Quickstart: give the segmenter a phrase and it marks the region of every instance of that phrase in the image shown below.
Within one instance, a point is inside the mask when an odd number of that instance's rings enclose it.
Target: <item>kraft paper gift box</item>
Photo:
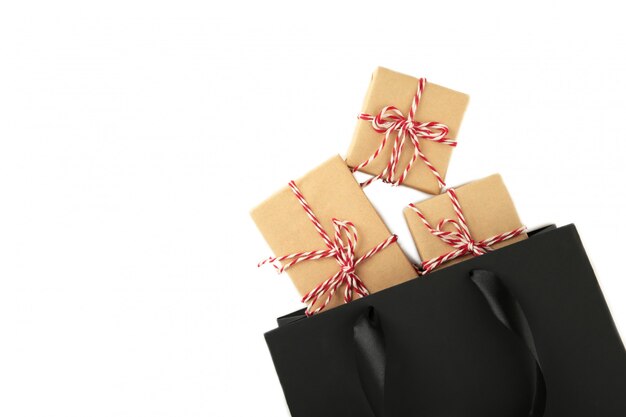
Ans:
[[[341,157],[335,156],[296,181],[295,184],[329,236],[334,240],[334,230],[333,219],[352,222],[356,230],[358,238],[355,251],[355,258],[361,257],[371,249],[390,238],[392,235],[366,196]],[[279,257],[285,255],[326,249],[325,243],[290,187],[285,187],[250,212],[253,219],[275,255]],[[397,243],[392,244],[357,265],[355,272],[370,293],[374,293],[383,289],[403,282],[416,276],[416,271]],[[341,267],[335,258],[329,258],[303,261],[286,270],[300,294],[304,296],[319,284],[338,273]],[[343,303],[344,285],[334,293],[325,309],[331,308]],[[323,306],[328,292],[311,305],[311,312]],[[290,261],[284,260],[282,266]]]
[[[305,318],[300,310],[279,320],[279,327],[267,333],[265,337],[292,416],[363,417],[449,416],[512,417],[626,417],[626,353],[575,227],[570,225],[562,228],[547,227],[514,244],[393,287],[316,316]],[[472,280],[476,271],[492,271],[516,301],[517,308],[504,309],[505,317],[511,317],[510,311],[521,311],[526,323],[527,336],[512,331],[499,320],[487,298]],[[363,344],[362,317],[376,311],[384,343]],[[521,341],[532,338],[535,354]],[[541,391],[538,374],[544,383]]]
[[[378,68],[374,73],[362,107],[362,114],[376,116],[387,106],[394,106],[407,118],[420,81],[416,78],[383,68]],[[446,138],[453,140],[457,138],[462,119],[470,96],[427,81],[424,88],[413,119],[419,122],[439,122],[450,128]],[[384,135],[373,129],[372,122],[360,119],[357,123],[353,138],[346,157],[347,164],[351,167],[357,167],[371,156],[379,146]],[[431,194],[439,194],[440,185],[424,162],[418,159],[408,172],[403,184]],[[419,141],[423,153],[444,181],[452,152],[452,146],[423,139]],[[393,147],[394,133],[381,152],[372,162],[359,170],[368,174],[377,175],[383,171],[389,162]],[[400,158],[396,178],[401,175],[401,171],[406,167],[412,157],[414,148],[412,144],[406,143]]]
[[[496,174],[467,184],[454,189],[463,215],[466,221],[471,237],[476,243],[507,232],[518,231],[517,235],[494,244],[490,245],[488,250],[494,250],[517,242],[526,238],[526,234],[522,232],[523,227],[512,200],[500,175]],[[450,245],[440,238],[435,236],[416,212],[418,210],[422,213],[427,222],[435,229],[442,219],[449,219],[459,224],[459,219],[449,194],[445,193],[421,202],[412,204],[404,209],[404,215],[422,262],[428,269],[428,263],[441,256],[454,252],[456,248]],[[469,258],[471,254],[443,262],[441,267],[445,267]],[[453,224],[447,224],[442,227],[442,231],[457,232]],[[431,267],[438,267],[431,263]]]

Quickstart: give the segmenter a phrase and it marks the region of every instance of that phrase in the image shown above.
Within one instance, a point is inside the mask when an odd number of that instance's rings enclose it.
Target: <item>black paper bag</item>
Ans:
[[[280,326],[265,335],[277,372],[293,417],[323,416],[330,417],[404,417],[408,416],[441,417],[529,417],[532,404],[537,402],[537,362],[520,336],[503,325],[471,278],[473,271],[486,270],[495,275],[521,307],[532,335],[545,387],[545,408],[539,413],[547,417],[626,416],[626,353],[575,228],[571,225],[532,234],[529,239],[391,288],[307,319],[297,312],[279,319]],[[369,311],[374,311],[384,334],[384,379],[381,387],[384,404],[377,411],[376,395],[363,388],[363,355],[355,341],[355,323]]]

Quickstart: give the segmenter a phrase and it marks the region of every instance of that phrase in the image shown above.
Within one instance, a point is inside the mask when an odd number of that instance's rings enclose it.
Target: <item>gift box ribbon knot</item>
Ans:
[[[454,188],[449,188],[446,193],[450,198],[457,220],[444,218],[434,228],[429,222],[421,211],[412,203],[408,206],[415,212],[432,235],[440,239],[447,244],[456,249],[431,259],[422,263],[422,274],[428,273],[445,262],[458,258],[465,255],[479,256],[484,254],[491,250],[493,245],[520,235],[525,232],[526,227],[522,226],[514,230],[492,236],[486,239],[478,241],[474,240],[470,232]],[[452,226],[453,231],[443,230],[447,226]]]
[[[397,241],[397,235],[392,235],[368,251],[363,255],[357,258],[355,252],[358,239],[357,229],[352,222],[335,219],[331,220],[335,231],[333,239],[327,233],[293,180],[288,185],[304,210],[306,214],[326,245],[326,249],[289,254],[278,257],[269,257],[258,264],[259,267],[265,264],[272,264],[280,273],[301,262],[329,258],[335,258],[340,268],[335,274],[315,287],[302,297],[302,302],[309,304],[306,311],[307,317],[323,310],[333,297],[335,293],[341,286],[345,286],[344,299],[345,303],[351,302],[355,294],[361,297],[369,295],[369,291],[356,273],[356,267],[360,264]],[[313,310],[315,303],[326,294],[325,302]]]
[[[437,122],[423,122],[415,121],[414,118],[426,81],[425,77],[420,79],[407,117],[396,106],[386,106],[376,115],[362,113],[358,114],[359,119],[371,122],[372,126],[375,131],[383,134],[379,147],[365,161],[353,168],[353,171],[360,170],[376,159],[383,150],[393,133],[397,132],[388,164],[381,173],[360,184],[364,187],[379,179],[396,186],[403,183],[408,173],[418,158],[427,166],[437,180],[441,189],[446,186],[440,174],[421,150],[420,140],[427,140],[455,147],[457,143],[454,139],[445,138],[450,129],[444,124]],[[400,175],[396,178],[399,162],[402,156],[402,152],[407,142],[411,143],[414,148],[412,157]]]

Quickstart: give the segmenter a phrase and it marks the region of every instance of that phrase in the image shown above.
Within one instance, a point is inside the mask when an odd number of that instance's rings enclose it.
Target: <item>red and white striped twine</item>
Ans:
[[[329,236],[293,180],[288,184],[324,242],[327,248],[321,250],[302,252],[276,257],[269,257],[258,264],[259,267],[265,264],[272,264],[280,273],[301,262],[329,258],[335,258],[341,268],[332,276],[315,287],[302,298],[302,302],[308,304],[306,311],[308,317],[323,310],[328,304],[336,292],[341,286],[345,286],[344,295],[344,302],[348,303],[353,300],[355,292],[358,297],[365,297],[369,292],[354,270],[358,265],[397,241],[397,235],[392,235],[360,257],[356,257],[355,252],[358,239],[357,229],[352,222],[331,219],[335,233],[333,239]],[[324,302],[312,311],[314,305],[326,294]]]
[[[422,263],[422,274],[427,273],[438,267],[445,262],[470,254],[474,256],[480,256],[494,249],[490,246],[520,235],[524,233],[527,228],[523,226],[511,231],[499,234],[480,241],[475,241],[471,236],[466,220],[464,216],[455,191],[451,188],[446,191],[452,203],[457,219],[442,219],[434,229],[420,210],[413,204],[408,205],[420,218],[431,234],[439,238],[448,245],[452,246],[455,250],[426,261]],[[446,225],[451,225],[456,231],[447,231],[443,230]]]
[[[383,137],[379,146],[369,158],[357,166],[353,168],[353,172],[362,169],[378,157],[394,132],[396,132],[395,138],[389,162],[382,172],[362,183],[360,186],[364,187],[379,179],[396,186],[402,184],[418,158],[425,164],[437,180],[440,190],[444,188],[445,184],[441,176],[421,150],[420,140],[426,140],[454,147],[458,144],[454,139],[445,138],[450,129],[444,124],[436,122],[419,122],[413,120],[419,104],[423,90],[426,84],[426,78],[420,78],[408,115],[405,117],[399,109],[393,106],[386,106],[375,116],[363,112],[358,115],[359,119],[371,122],[372,126],[376,132],[383,133]],[[400,175],[396,176],[402,153],[408,141],[414,146],[412,157]]]

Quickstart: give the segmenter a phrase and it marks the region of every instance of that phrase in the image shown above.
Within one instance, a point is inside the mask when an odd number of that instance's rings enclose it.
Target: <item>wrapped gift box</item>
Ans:
[[[366,196],[341,157],[335,156],[295,182],[298,188],[319,220],[324,230],[333,238],[334,232],[333,219],[352,222],[358,234],[358,240],[355,251],[355,257],[360,257],[373,248],[391,237],[392,235]],[[274,253],[278,256],[326,249],[325,243],[307,215],[301,204],[289,187],[285,187],[250,212],[253,219]],[[355,273],[363,282],[371,294],[415,277],[416,271],[397,243],[393,243],[356,266]],[[305,295],[323,281],[337,273],[340,268],[336,259],[332,258],[303,261],[286,270],[301,295]],[[339,288],[326,307],[331,308],[345,302],[342,298],[343,288]],[[326,298],[322,297],[312,305],[311,312],[324,304]]]
[[[519,230],[518,234],[502,241],[489,245],[485,250],[494,250],[517,242],[526,238],[526,234],[519,229],[523,227],[513,202],[500,175],[496,174],[467,184],[454,189],[461,210],[469,230],[469,234],[473,242],[480,242],[495,236]],[[453,253],[456,248],[434,234],[426,224],[424,220],[434,228],[444,219],[452,220],[454,224],[448,223],[442,226],[442,230],[456,233],[460,220],[450,195],[446,193],[412,205],[404,209],[404,215],[421,259],[423,263],[431,261],[438,257]],[[469,258],[471,254],[443,262],[440,267],[445,267]],[[423,218],[416,213],[422,213]]]
[[[416,78],[383,68],[378,68],[374,73],[362,107],[362,113],[376,117],[386,106],[394,106],[407,118],[420,81]],[[425,86],[415,113],[413,120],[420,122],[436,122],[446,125],[449,131],[446,137],[455,141],[470,97],[465,94],[428,82]],[[378,148],[384,135],[374,129],[370,121],[359,120],[346,158],[347,164],[351,167],[356,167],[368,159]],[[439,194],[440,187],[437,180],[424,162],[418,159],[408,173],[403,184],[431,194]],[[452,151],[452,146],[427,140],[420,140],[421,148],[424,154],[442,178],[445,179]],[[379,155],[360,171],[373,175],[381,174],[389,162],[393,147],[393,140],[389,140]],[[408,142],[400,157],[397,177],[411,159],[413,154],[413,146]]]

